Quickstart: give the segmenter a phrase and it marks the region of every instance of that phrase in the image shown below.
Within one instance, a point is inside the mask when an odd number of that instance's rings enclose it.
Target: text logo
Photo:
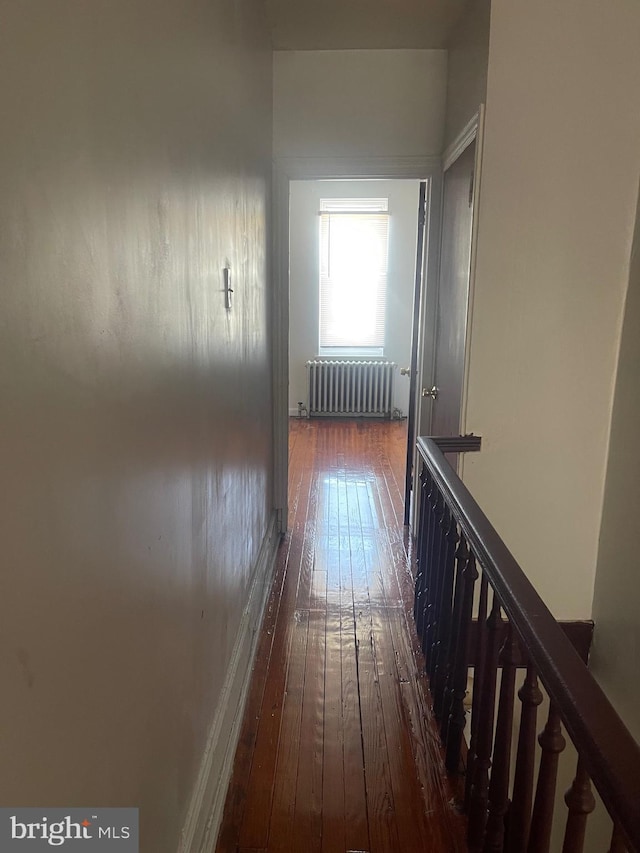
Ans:
[[[0,808],[0,853],[41,853],[45,851],[60,850],[76,853],[139,853],[138,809],[128,808],[51,809],[47,808]]]

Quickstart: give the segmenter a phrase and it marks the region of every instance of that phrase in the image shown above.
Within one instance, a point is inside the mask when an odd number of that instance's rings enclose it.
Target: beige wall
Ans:
[[[0,442],[2,600],[0,801],[5,805],[140,805],[145,853],[174,851],[247,596],[248,586],[270,513],[270,346],[267,328],[265,233],[271,133],[271,53],[265,40],[258,1],[116,0],[3,3],[0,47],[3,154],[0,164]],[[230,314],[223,309],[222,269],[227,260],[234,270],[235,304]]]
[[[593,615],[596,623],[592,663],[594,672],[635,737],[640,741],[640,685],[636,676],[640,651],[640,578],[638,574],[638,510],[640,504],[640,383],[638,374],[640,366],[640,202],[637,217],[617,374],[597,568],[595,583]]]
[[[274,56],[274,153],[276,157],[363,157],[440,155],[442,148],[446,87],[447,54],[442,50],[327,50],[323,51],[275,51]]]
[[[401,5],[383,0],[324,0],[320,3],[309,0],[269,0],[268,5],[272,26],[274,48],[280,50],[310,50],[372,48],[380,49],[395,48],[444,48],[450,27],[457,19],[465,0],[402,0]]]
[[[616,0],[605,7],[597,0],[570,0],[560,5],[550,0],[527,4],[493,0],[475,304],[473,322],[467,429],[483,436],[483,451],[466,458],[465,479],[553,611],[560,618],[587,617],[591,611],[614,380],[640,165],[640,104],[637,85],[640,75],[640,6],[633,0]]]
[[[478,110],[480,104],[485,102],[488,64],[490,15],[491,0],[468,0],[464,11],[449,40],[448,53],[447,103],[446,108],[444,143],[445,147],[455,140],[465,126]]]
[[[400,376],[399,368],[410,364],[410,356],[419,192],[419,180],[395,180],[391,181],[292,181],[290,185],[290,321],[289,348],[289,414],[297,413],[297,401],[307,401],[307,382],[306,361],[318,356],[319,314],[319,238],[318,215],[321,198],[341,197],[346,198],[387,197],[389,201],[389,240],[388,283],[384,357],[399,365],[395,373],[393,406],[408,414],[409,383],[407,378]]]

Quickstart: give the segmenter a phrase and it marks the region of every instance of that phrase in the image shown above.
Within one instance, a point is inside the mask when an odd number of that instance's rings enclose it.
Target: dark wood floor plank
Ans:
[[[393,567],[387,529],[381,509],[378,489],[369,482],[366,490],[361,488],[358,493],[362,534],[365,540],[364,556],[370,587],[375,584],[376,592],[370,599],[371,644],[384,726],[389,767],[389,778],[399,845],[402,850],[425,849],[430,840],[422,807],[422,799],[417,776],[412,765],[411,745],[405,727],[406,723],[399,694],[396,655],[388,622],[391,600],[398,606],[399,593]]]
[[[286,632],[282,630],[285,621],[277,622],[283,597],[283,590],[291,555],[292,538],[289,533],[281,543],[274,572],[274,578],[265,611],[253,669],[250,690],[247,700],[244,723],[238,745],[217,848],[220,853],[229,853],[238,850],[240,827],[251,825],[251,818],[244,822],[247,799],[252,803],[252,814],[259,818],[261,814],[259,800],[265,801],[262,811],[264,825],[268,828],[271,789],[269,779],[263,782],[261,755],[270,750],[273,754],[273,767],[275,771],[275,753],[272,746],[275,741],[261,723],[264,718],[264,703],[271,704],[275,731],[279,723],[279,716],[274,713],[281,686],[275,678],[271,662],[280,658],[286,639]],[[301,445],[295,453],[297,432],[292,431],[289,453],[289,482],[288,486],[291,518],[295,517],[300,501],[305,469],[300,454],[304,452]],[[247,779],[251,778],[252,764],[254,768],[254,788],[247,786]],[[256,748],[259,730],[262,735],[262,749]],[[306,513],[306,499],[303,495],[302,506]],[[279,624],[282,629],[276,634]],[[266,695],[269,675],[269,690]]]
[[[396,814],[392,789],[389,756],[379,682],[373,651],[372,631],[368,609],[364,604],[356,618],[356,637],[358,661],[358,687],[360,699],[367,807],[371,853],[389,853],[400,849]]]
[[[382,579],[382,596],[371,603],[372,646],[382,705],[389,760],[389,769],[400,849],[413,850],[431,849],[433,839],[427,827],[418,777],[414,771],[410,740],[406,728],[406,721],[400,695],[398,663],[389,625],[389,616],[400,604],[388,533],[377,488],[369,488],[366,494],[360,491],[361,519],[371,519],[371,547],[365,550],[368,576]],[[364,504],[366,500],[369,504],[368,512]]]
[[[239,841],[239,831],[243,821],[247,799],[246,780],[250,775],[261,716],[261,712],[273,648],[273,641],[285,572],[287,550],[283,549],[276,568],[273,586],[268,601],[257,651],[249,694],[247,700],[244,723],[236,752],[233,775],[225,805],[225,811],[217,848],[220,853],[236,853]]]
[[[303,544],[301,560],[298,570],[298,581],[296,593],[296,609],[309,609],[313,577],[314,565],[316,558],[316,538],[318,491],[318,482],[316,476],[312,480],[308,498],[307,512],[303,527]]]
[[[293,612],[304,539],[303,533],[308,512],[309,495],[312,487],[312,460],[301,447],[299,464],[300,476],[297,502],[290,508],[290,520],[291,528],[286,540],[280,548],[279,559],[285,558],[284,582],[281,586],[278,619],[274,630],[273,645],[260,715],[260,724],[257,732],[250,774],[246,783],[246,801],[250,806],[245,813],[239,833],[239,842],[243,847],[267,847],[283,703],[294,623],[291,618]],[[290,481],[296,479],[296,472],[293,468],[290,473]],[[314,445],[307,441],[307,450]]]
[[[353,606],[347,603],[341,611],[342,710],[343,738],[343,765],[345,796],[345,833],[347,849],[360,850],[369,850],[369,831],[362,729],[358,669],[358,659],[354,621]]]
[[[324,730],[324,747],[322,772],[323,780],[322,829],[322,849],[324,853],[348,849],[345,845],[345,785],[343,755],[344,744],[343,735],[342,694],[342,662],[340,642],[340,614],[339,603],[328,604],[326,618]]]
[[[277,752],[277,771],[275,775],[267,849],[270,853],[281,853],[292,850],[291,844],[294,822],[300,750],[300,738],[309,620],[309,611],[297,611],[295,616],[285,694]]]
[[[345,784],[343,756],[344,752],[341,637],[340,592],[341,588],[339,538],[339,498],[340,454],[333,445],[329,453],[330,476],[326,481],[319,507],[318,538],[318,549],[324,549],[326,622],[325,647],[324,744],[322,772],[323,792],[322,817],[322,853],[348,849],[345,846]]]
[[[343,468],[338,480],[340,595],[340,644],[342,683],[343,764],[345,807],[345,832],[346,850],[370,850],[360,703],[358,683],[358,667],[353,592],[352,557],[350,546],[350,532],[348,520],[347,473]]]
[[[271,809],[271,801],[276,768],[277,750],[286,678],[286,663],[292,633],[290,628],[285,629],[278,626],[274,638],[272,661],[269,667],[266,687],[260,711],[259,722],[250,774],[246,782],[246,800],[245,815],[239,831],[238,839],[241,847],[257,847],[263,841],[265,846],[268,838]]]
[[[371,614],[371,599],[383,594],[383,588],[377,589],[377,575],[374,579],[375,586],[372,593],[370,584],[372,577],[371,554],[373,525],[366,484],[360,480],[346,493],[349,506],[350,548],[353,584],[357,664],[365,774],[365,782],[371,853],[383,853],[400,849],[396,814],[392,790],[389,756],[380,688],[373,646],[373,630]]]
[[[320,853],[322,846],[323,779],[324,756],[325,678],[325,665],[326,610],[309,611],[309,623],[306,653],[306,660],[300,729],[298,768],[295,796],[295,809],[293,825],[293,849],[306,850],[312,853]]]
[[[388,609],[379,609],[372,614],[373,648],[380,689],[389,758],[390,776],[399,836],[400,849],[426,849],[430,839],[423,808],[422,797],[416,772],[406,772],[413,762],[410,739],[406,730],[406,721],[400,695],[395,655],[387,623]]]

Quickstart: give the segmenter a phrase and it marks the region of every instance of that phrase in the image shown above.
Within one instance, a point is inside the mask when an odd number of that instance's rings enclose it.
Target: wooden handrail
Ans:
[[[454,453],[478,451],[481,449],[481,437],[471,434],[463,436],[431,436],[428,440],[432,442],[444,453]]]
[[[594,632],[594,623],[590,620],[571,620],[567,621],[559,621],[558,624],[583,662],[587,662]],[[470,645],[468,665],[475,668],[480,627],[478,622],[475,618],[470,625]],[[529,657],[523,645],[518,643],[515,650],[515,667],[520,668],[526,668],[529,662]],[[499,641],[501,645],[504,640],[508,623],[502,622]]]
[[[417,442],[419,453],[432,479],[455,520],[475,559],[484,572],[510,622],[514,627],[582,760],[615,824],[618,833],[622,833],[630,850],[640,851],[640,748],[585,665],[560,626],[473,497],[446,460],[437,440],[421,437]]]

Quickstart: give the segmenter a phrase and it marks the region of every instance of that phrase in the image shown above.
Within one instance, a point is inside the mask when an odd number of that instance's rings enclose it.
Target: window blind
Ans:
[[[389,226],[388,199],[322,199],[320,206],[320,349],[339,348],[367,349],[384,347],[388,256],[388,230]]]

